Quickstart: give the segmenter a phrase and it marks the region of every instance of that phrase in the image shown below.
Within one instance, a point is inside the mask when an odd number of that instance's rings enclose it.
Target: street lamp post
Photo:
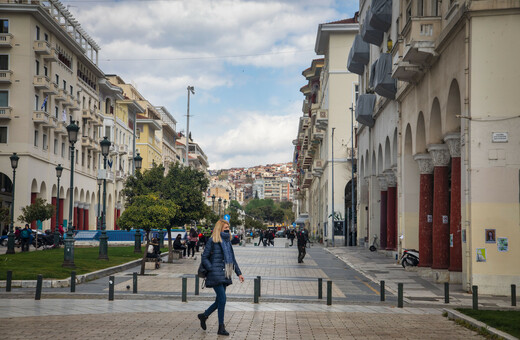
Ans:
[[[63,168],[60,163],[55,169],[56,170],[57,182],[57,188],[56,209],[56,223],[54,235],[54,246],[57,247],[59,246],[60,234],[59,230],[60,220],[60,178],[62,174]]]
[[[223,212],[225,215],[226,207],[228,202],[225,198],[223,202],[224,203],[224,207]]]
[[[13,254],[15,253],[14,244],[15,242],[14,237],[15,237],[13,229],[14,229],[14,214],[15,192],[15,179],[16,169],[18,165],[19,157],[17,153],[13,153],[10,157],[11,165],[13,172],[12,196],[11,211],[10,231],[8,237],[8,245],[7,249],[6,254]]]
[[[101,184],[103,183],[103,179],[101,178],[97,178],[98,192],[98,198],[97,215],[97,219],[96,228],[97,230],[101,229],[100,220],[101,212],[100,208],[101,196],[100,198],[101,192]]]
[[[106,234],[106,186],[107,168],[106,170],[107,162],[107,157],[109,153],[110,149],[111,143],[106,136],[100,143],[101,148],[101,152],[103,156],[104,167],[103,188],[103,208],[102,221],[101,234],[99,238],[100,241],[99,246],[99,255],[98,259],[108,260],[108,247],[107,242],[108,238]]]
[[[70,146],[71,167],[70,172],[70,186],[69,215],[69,219],[67,227],[67,235],[64,241],[64,261],[61,267],[75,268],[74,259],[74,250],[73,227],[72,223],[73,221],[73,212],[74,190],[74,162],[75,150],[74,145],[77,141],[78,133],[80,129],[78,125],[71,119],[71,123],[66,127],[68,135]]]
[[[218,201],[219,217],[220,219],[221,214],[221,210],[222,198],[219,197]]]
[[[141,234],[139,229],[136,229],[135,233],[134,252],[135,253],[140,253],[142,252],[141,247]],[[135,169],[139,172],[142,166],[142,158],[138,152],[134,158]]]
[[[189,127],[190,107],[190,93],[195,94],[193,86],[188,86],[187,89],[188,93],[187,108],[187,121],[186,140],[186,166],[189,166]]]
[[[215,212],[215,202],[216,196],[214,194],[210,197],[212,198],[212,210],[214,214]]]

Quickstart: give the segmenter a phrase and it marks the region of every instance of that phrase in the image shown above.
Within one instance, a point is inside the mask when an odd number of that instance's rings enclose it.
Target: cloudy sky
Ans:
[[[296,136],[303,97],[299,90],[306,82],[301,74],[316,56],[314,49],[318,24],[352,17],[358,6],[358,0],[122,0],[118,1],[100,0],[62,0],[87,33],[101,46],[100,67],[107,74],[118,74],[128,83],[132,83],[154,106],[165,106],[177,121],[177,131],[186,131],[187,85],[195,86],[195,92],[190,101],[190,130],[195,141],[200,144],[209,159],[211,169],[216,169],[292,161],[292,141]]]

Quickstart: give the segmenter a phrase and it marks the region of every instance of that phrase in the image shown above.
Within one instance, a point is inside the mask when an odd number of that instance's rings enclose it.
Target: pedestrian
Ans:
[[[301,228],[297,235],[298,258],[298,263],[303,263],[303,260],[306,254],[306,245],[308,240],[306,230]]]
[[[182,244],[181,235],[182,234],[177,234],[177,235],[173,243],[173,249],[176,250],[182,250],[183,252],[183,258],[186,257],[186,246]]]
[[[32,232],[30,228],[29,229],[29,224],[25,224],[25,228],[21,231],[20,236],[21,238],[22,252],[29,251],[30,239]]]
[[[274,246],[274,239],[275,237],[274,230],[270,230],[269,232],[268,230],[268,240],[270,245]]]
[[[205,283],[207,287],[213,288],[216,294],[215,302],[203,313],[197,315],[202,329],[206,331],[206,321],[213,312],[218,309],[218,318],[219,326],[217,334],[222,335],[229,335],[225,328],[224,322],[224,318],[226,299],[226,287],[232,283],[232,276],[233,270],[238,277],[241,284],[244,279],[235,258],[233,248],[230,241],[230,225],[226,220],[220,219],[215,225],[213,230],[212,237],[208,240],[201,258],[202,265],[208,272]]]
[[[191,229],[188,236],[188,250],[187,254],[188,258],[190,255],[190,251],[191,251],[193,260],[194,259],[196,259],[195,256],[195,248],[198,241],[198,235],[195,229],[193,228],[191,228]]]
[[[289,234],[288,238],[289,238],[291,242],[290,246],[293,246],[293,244],[296,234],[295,236],[295,232],[294,229],[292,229]]]
[[[61,236],[62,238],[64,234],[64,231],[63,224],[60,224],[58,230]]]
[[[263,236],[264,236],[262,231],[260,229],[259,234],[259,238],[258,245],[261,246],[259,245],[263,243]],[[265,247],[265,242],[264,245]]]

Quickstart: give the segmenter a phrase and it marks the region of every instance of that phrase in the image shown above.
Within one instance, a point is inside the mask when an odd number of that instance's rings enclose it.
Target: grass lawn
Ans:
[[[70,277],[71,270],[75,270],[77,275],[83,274],[114,266],[122,264],[137,259],[142,258],[142,254],[134,253],[134,246],[122,247],[109,247],[108,252],[109,260],[98,260],[99,252],[99,247],[75,247],[74,252],[75,252],[74,261],[77,269],[63,268],[62,265],[64,258],[64,248],[53,249],[12,254],[8,255],[0,255],[0,280],[6,280],[7,272],[10,269],[13,273],[13,280],[36,280],[38,274],[42,274],[44,279],[62,279]],[[168,249],[160,249],[164,253]],[[144,246],[141,250],[145,251]]]
[[[518,338],[520,338],[520,311],[508,311],[486,310],[478,310],[458,308],[457,310],[475,319],[485,323],[490,326],[505,332]]]

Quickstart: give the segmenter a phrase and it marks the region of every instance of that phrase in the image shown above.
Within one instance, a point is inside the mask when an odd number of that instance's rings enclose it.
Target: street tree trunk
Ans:
[[[173,263],[173,244],[172,240],[171,227],[167,227],[168,237],[168,258],[167,263]]]

